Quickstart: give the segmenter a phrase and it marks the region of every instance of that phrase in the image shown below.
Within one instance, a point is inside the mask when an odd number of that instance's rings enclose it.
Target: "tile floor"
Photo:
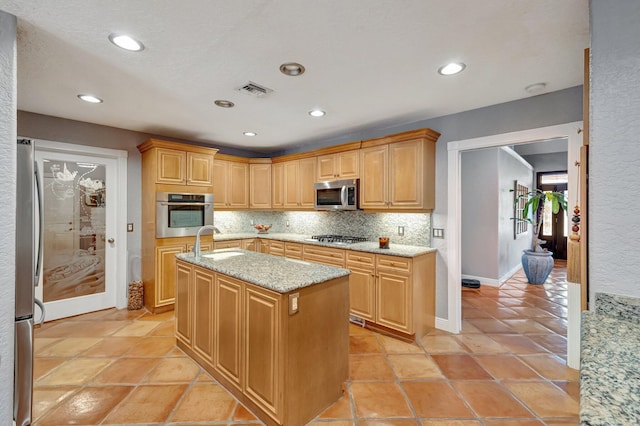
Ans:
[[[416,344],[409,344],[351,325],[349,393],[314,420],[324,425],[542,425],[578,424],[579,398],[578,371],[566,367],[566,267],[558,263],[546,285],[530,286],[520,272],[499,288],[484,286],[479,290],[463,290],[463,331],[459,336],[435,330]],[[80,425],[145,424],[197,425],[214,424],[260,424],[254,416],[175,346],[172,312],[153,316],[145,312],[113,309],[48,323],[36,331],[34,414],[37,426],[74,424]]]

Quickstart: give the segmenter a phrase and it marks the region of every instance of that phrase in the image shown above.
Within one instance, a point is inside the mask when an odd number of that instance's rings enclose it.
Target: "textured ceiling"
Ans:
[[[469,0],[189,0],[31,0],[0,0],[0,9],[18,16],[18,108],[27,111],[213,144],[264,151],[336,137],[351,132],[412,122],[527,97],[526,86],[538,82],[547,83],[546,93],[583,84],[583,51],[589,43],[588,0],[485,1]],[[112,32],[126,32],[142,41],[147,49],[137,54],[113,46],[106,37]],[[251,80],[275,91],[267,96],[256,99],[235,89]],[[291,61],[301,62],[308,71],[300,77],[287,77],[279,72],[279,64]],[[460,75],[443,77],[435,71],[449,61],[462,61],[468,66]],[[78,93],[92,93],[104,99],[103,104],[89,105],[77,99]],[[237,105],[230,110],[213,106],[214,99],[229,99]],[[328,112],[324,118],[311,118],[306,112],[317,107]],[[243,136],[242,131],[258,132],[254,138]]]

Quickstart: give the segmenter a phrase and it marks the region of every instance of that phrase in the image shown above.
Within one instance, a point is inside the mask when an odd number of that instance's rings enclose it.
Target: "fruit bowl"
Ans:
[[[257,224],[253,226],[258,232],[259,233],[263,234],[268,232],[272,225],[258,224]]]

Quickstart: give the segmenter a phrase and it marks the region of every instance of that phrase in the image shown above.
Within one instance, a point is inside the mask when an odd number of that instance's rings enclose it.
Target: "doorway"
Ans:
[[[567,260],[567,240],[569,233],[567,212],[561,209],[557,214],[553,214],[552,210],[550,206],[545,206],[545,215],[542,228],[539,238],[545,241],[544,247],[553,253],[553,258],[557,260]],[[537,174],[537,188],[546,192],[559,192],[564,194],[566,200],[568,197],[568,175],[566,170],[557,172],[541,172]]]
[[[126,234],[117,231],[123,229],[126,216],[122,217],[122,200],[126,200],[126,185],[122,184],[123,167],[126,183],[126,152],[103,149],[36,140],[36,161],[42,184],[42,217],[40,223],[43,230],[43,268],[40,282],[36,290],[36,297],[44,302],[46,313],[45,321],[53,320],[118,306],[122,307],[120,282],[126,275]]]

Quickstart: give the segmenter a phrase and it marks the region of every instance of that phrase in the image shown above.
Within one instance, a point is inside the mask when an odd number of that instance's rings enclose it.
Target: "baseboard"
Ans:
[[[501,277],[499,281],[500,285],[501,285],[522,269],[522,267],[520,263],[513,268]]]
[[[474,279],[479,281],[483,285],[487,285],[496,287],[500,286],[500,281],[495,279],[489,278],[476,276],[472,275],[462,274],[461,277],[463,279]]]
[[[457,334],[458,330],[452,330],[451,327],[451,322],[447,319],[436,317],[435,320],[435,328],[441,330]]]

